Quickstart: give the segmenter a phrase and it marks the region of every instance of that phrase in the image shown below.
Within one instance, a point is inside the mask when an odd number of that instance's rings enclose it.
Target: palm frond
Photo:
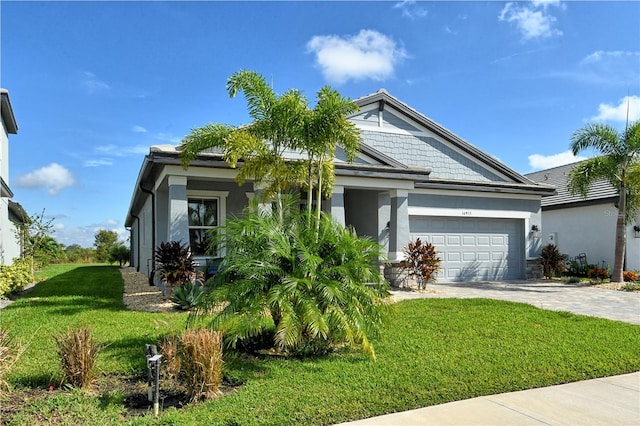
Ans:
[[[571,138],[570,148],[575,156],[580,152],[589,149],[593,149],[605,155],[614,155],[619,156],[622,150],[620,135],[616,129],[611,126],[598,123],[586,125],[574,132]]]
[[[228,136],[233,133],[235,129],[233,126],[221,124],[210,124],[203,127],[192,129],[191,133],[185,137],[177,148],[180,153],[181,164],[185,168],[204,151],[214,148],[223,148]]]

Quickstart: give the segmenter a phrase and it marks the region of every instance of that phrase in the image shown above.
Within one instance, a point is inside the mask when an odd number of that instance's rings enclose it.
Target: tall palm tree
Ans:
[[[300,180],[300,162],[284,162],[283,153],[297,146],[301,128],[308,108],[306,99],[299,90],[290,90],[278,96],[261,75],[253,71],[241,70],[232,75],[227,82],[227,90],[231,99],[241,92],[245,95],[249,114],[253,121],[249,124],[237,127],[223,124],[209,124],[203,127],[194,129],[183,140],[180,146],[182,164],[185,168],[202,152],[215,148],[222,148],[225,161],[234,168],[240,160],[243,164],[238,171],[236,179],[241,186],[247,179],[252,179],[258,184],[264,184],[264,197],[269,198],[280,193],[289,187],[297,185]]]
[[[625,226],[631,222],[640,208],[640,120],[633,123],[621,133],[609,125],[597,124],[589,124],[578,130],[572,135],[570,147],[574,155],[586,149],[593,149],[602,155],[581,162],[571,170],[569,177],[568,188],[572,194],[579,194],[586,198],[590,187],[595,181],[606,180],[618,191],[618,213],[616,225],[616,236],[614,266],[611,281],[616,282],[622,282],[626,241],[626,235]]]
[[[349,162],[354,161],[361,138],[359,132],[355,125],[346,118],[358,109],[358,105],[348,99],[343,97],[336,91],[328,86],[323,86],[317,94],[317,103],[315,107],[310,113],[303,133],[304,137],[302,148],[308,153],[308,183],[309,191],[308,199],[309,211],[311,211],[311,193],[314,185],[313,170],[315,168],[315,184],[317,188],[316,211],[316,226],[319,226],[322,194],[327,195],[331,193],[333,189],[334,176],[333,161],[338,145],[342,147]]]

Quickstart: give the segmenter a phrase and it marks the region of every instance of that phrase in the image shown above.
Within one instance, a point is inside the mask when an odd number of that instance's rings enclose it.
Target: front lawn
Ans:
[[[129,422],[137,424],[328,424],[484,395],[550,385],[640,370],[640,326],[560,312],[545,311],[528,305],[481,299],[427,299],[401,302],[395,306],[391,323],[374,343],[378,361],[373,363],[366,355],[338,353],[326,358],[306,360],[228,356],[224,362],[227,379],[243,384],[235,392],[209,402],[165,410],[156,421],[151,415],[137,416],[125,412],[117,388],[89,393],[70,390],[28,400],[18,412],[2,421],[11,424],[101,424]],[[2,326],[23,342],[31,343],[8,377],[18,391],[32,386],[43,390],[60,377],[52,336],[70,326],[85,325],[92,327],[98,340],[108,345],[98,362],[103,376],[121,375],[139,377],[145,370],[144,345],[184,326],[185,315],[179,313],[163,314],[126,311],[121,300],[123,286],[118,268],[103,266],[59,266],[32,293],[2,311]]]

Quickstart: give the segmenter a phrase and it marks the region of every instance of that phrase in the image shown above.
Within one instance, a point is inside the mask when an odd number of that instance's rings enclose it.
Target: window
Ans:
[[[208,199],[204,198],[188,198],[188,205],[189,237],[191,250],[194,256],[203,256],[207,253],[211,240],[209,231],[219,226],[219,198],[213,198]]]

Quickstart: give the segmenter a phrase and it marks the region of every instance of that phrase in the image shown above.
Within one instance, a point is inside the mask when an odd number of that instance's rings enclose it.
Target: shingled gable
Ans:
[[[502,188],[506,191],[531,192],[542,195],[553,195],[553,187],[537,184],[503,164],[432,120],[389,94],[384,88],[374,93],[354,100],[361,110],[350,118],[360,129],[364,138],[364,145],[384,152],[399,162],[416,166],[428,167],[431,171],[429,182],[416,183],[416,187],[443,188],[451,185],[462,190],[467,189],[475,191],[496,191]],[[409,146],[401,141],[392,147],[376,146],[376,138],[368,135],[382,132],[405,133],[415,136],[422,136],[423,146]],[[467,175],[460,173],[461,168],[452,170],[448,173],[441,173],[438,168],[443,167],[441,159],[452,162],[451,157],[457,157],[466,167],[476,169]],[[429,134],[435,138],[424,138]],[[438,149],[448,152],[438,153]],[[434,146],[428,146],[430,141]]]

